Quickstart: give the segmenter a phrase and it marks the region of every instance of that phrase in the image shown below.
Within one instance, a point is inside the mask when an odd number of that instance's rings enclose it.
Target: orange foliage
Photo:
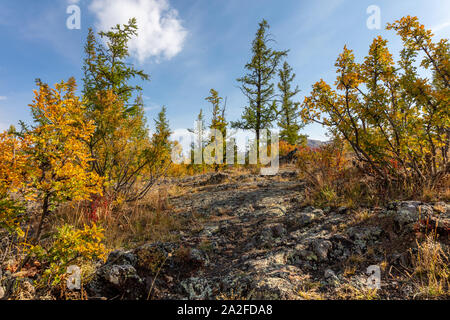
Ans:
[[[35,99],[30,106],[35,120],[38,124],[25,135],[25,139],[30,141],[28,164],[30,170],[29,199],[42,199],[47,197],[51,205],[70,199],[76,201],[88,199],[92,194],[101,193],[102,179],[95,173],[90,170],[90,152],[86,143],[94,132],[95,126],[93,122],[86,120],[84,107],[73,93],[68,83],[56,84],[56,89],[45,86],[41,86],[39,91],[35,91]]]
[[[27,140],[21,139],[7,132],[0,133],[0,194],[5,194],[9,192],[16,192],[22,186],[26,173],[25,166],[28,156],[23,151],[25,147],[30,143]]]
[[[297,148],[296,146],[289,143],[283,140],[282,140],[280,141],[279,142],[279,155],[281,156],[285,156],[289,154],[291,152]]]

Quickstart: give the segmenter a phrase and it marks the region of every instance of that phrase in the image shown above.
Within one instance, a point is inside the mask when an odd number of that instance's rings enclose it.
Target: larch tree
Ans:
[[[240,84],[240,88],[242,92],[248,99],[248,104],[244,109],[241,121],[232,122],[232,127],[247,130],[251,130],[255,131],[256,137],[257,161],[259,164],[259,152],[260,130],[271,128],[276,117],[276,109],[274,84],[272,80],[276,74],[277,68],[282,58],[287,55],[287,51],[277,51],[270,47],[270,43],[273,39],[268,31],[269,25],[266,20],[262,20],[259,25],[255,38],[252,43],[252,60],[245,65],[247,72],[243,77],[236,79]]]
[[[220,166],[217,162],[224,162],[226,154],[227,123],[225,117],[226,105],[222,104],[223,98],[219,96],[219,93],[215,89],[211,89],[209,94],[211,95],[204,99],[211,103],[212,107],[212,117],[210,127],[209,125],[210,130],[216,130],[221,133],[222,139],[222,159],[217,159],[217,155],[213,155],[216,159],[216,163],[215,170],[217,171]],[[210,141],[213,143],[219,141]],[[216,150],[218,147],[216,144]]]
[[[195,125],[193,129],[188,129],[189,132],[193,134],[194,141],[191,144],[191,157],[190,155],[191,160],[194,164],[194,169],[197,164],[203,170],[205,169],[203,156],[203,152],[205,144],[205,118],[203,113],[203,109],[200,109],[199,113],[195,121]]]
[[[106,179],[105,194],[112,200],[118,198],[129,201],[139,198],[144,195],[143,190],[148,191],[154,182],[154,175],[149,173],[150,168],[154,168],[155,154],[151,143],[144,113],[144,106],[140,86],[129,84],[134,79],[149,80],[149,76],[141,70],[136,69],[126,61],[129,57],[128,43],[131,38],[137,35],[136,19],[132,18],[125,26],[117,25],[107,32],[100,32],[98,36],[105,41],[106,45],[102,44],[95,36],[92,30],[89,31],[85,47],[83,99],[86,105],[89,117],[96,125],[95,131],[89,142],[92,158],[92,164],[93,170]]]
[[[172,149],[172,142],[170,141],[170,137],[172,133],[170,129],[169,123],[167,117],[167,110],[165,106],[163,106],[156,119],[154,119],[155,125],[155,132],[152,138],[152,145],[155,149],[155,153],[159,153],[157,157],[159,161],[162,166],[170,164],[170,156]]]
[[[101,104],[96,104],[97,93],[111,90],[124,104],[125,111],[129,114],[133,114],[139,106],[139,103],[132,101],[133,97],[136,98],[135,94],[141,92],[143,88],[138,85],[130,85],[130,80],[137,78],[143,81],[149,81],[149,75],[142,70],[138,70],[125,61],[129,56],[128,44],[129,40],[137,35],[137,27],[136,18],[131,18],[128,23],[122,26],[117,25],[106,32],[102,31],[97,34],[106,42],[106,46],[101,43],[96,37],[92,29],[89,29],[87,39],[85,46],[85,56],[83,68],[84,76],[83,80],[84,82],[83,95],[88,108],[98,109],[102,108]]]
[[[278,75],[279,77],[278,88],[280,92],[280,97],[279,118],[278,125],[281,129],[280,134],[280,139],[285,141],[292,145],[299,143],[303,144],[307,140],[305,136],[299,134],[299,130],[305,125],[297,123],[300,115],[299,110],[300,103],[292,100],[300,91],[299,87],[292,88],[292,83],[296,76],[292,71],[292,69],[288,63],[284,61],[283,67],[279,70]]]

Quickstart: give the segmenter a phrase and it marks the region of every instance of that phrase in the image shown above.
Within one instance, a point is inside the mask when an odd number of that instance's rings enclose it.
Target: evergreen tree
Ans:
[[[219,96],[218,92],[214,89],[210,89],[210,96],[204,99],[212,104],[212,119],[211,123],[210,128],[216,128],[216,125],[219,120],[220,115],[221,113],[221,109],[220,104],[223,99],[223,98]]]
[[[143,91],[139,85],[130,85],[129,81],[135,78],[139,78],[144,81],[149,80],[149,75],[142,70],[138,70],[125,61],[129,57],[128,42],[132,37],[137,36],[137,29],[136,18],[131,18],[128,23],[122,26],[117,25],[107,32],[99,32],[99,37],[106,40],[106,47],[97,40],[92,29],[89,30],[85,47],[85,56],[83,69],[84,73],[83,83],[84,81],[83,95],[89,108],[98,109],[102,109],[101,105],[96,103],[98,93],[110,90],[122,101],[127,109],[125,111],[132,114],[138,107],[138,103],[129,103],[134,94]]]
[[[105,39],[106,45],[97,40],[92,30],[89,31],[85,48],[83,97],[84,103],[87,107],[87,117],[95,123],[96,127],[94,133],[88,142],[92,160],[91,164],[94,171],[106,180],[104,193],[108,196],[114,198],[120,196],[129,201],[144,196],[154,182],[155,173],[151,171],[157,161],[156,157],[159,153],[153,148],[148,132],[140,86],[130,84],[133,79],[149,80],[149,76],[126,61],[129,57],[128,42],[131,38],[137,35],[136,19],[132,18],[125,26],[117,25],[107,32],[99,32],[99,37]],[[139,186],[143,186],[139,192]]]
[[[240,88],[243,93],[248,99],[248,106],[246,106],[241,121],[233,122],[231,127],[249,130],[254,130],[256,134],[256,141],[258,160],[259,164],[259,150],[260,130],[272,127],[272,123],[276,118],[276,111],[274,85],[272,81],[281,60],[287,53],[287,51],[279,51],[273,50],[268,44],[272,40],[268,32],[269,26],[266,20],[262,20],[259,24],[258,30],[252,44],[252,56],[251,61],[247,63],[245,67],[247,74],[236,80],[241,84]]]
[[[199,113],[196,120],[195,127],[191,129],[188,129],[188,131],[194,134],[194,142],[191,143],[191,159],[194,164],[198,164],[203,170],[204,168],[203,159],[204,139],[205,121],[202,108]]]
[[[278,71],[279,79],[278,88],[281,94],[281,104],[279,112],[279,120],[278,125],[281,129],[280,134],[280,139],[285,141],[292,145],[299,143],[300,138],[303,137],[302,141],[306,140],[304,136],[299,135],[299,130],[304,126],[298,124],[300,102],[294,102],[293,99],[300,91],[297,85],[294,90],[291,85],[296,75],[292,71],[292,69],[287,62],[284,62],[283,67]]]
[[[223,156],[222,162],[225,162],[226,152],[226,133],[227,123],[225,119],[225,115],[226,103],[221,108],[221,102],[223,98],[219,96],[218,92],[214,89],[210,89],[210,96],[204,99],[208,101],[212,104],[212,119],[209,128],[212,129],[218,130],[221,134],[223,138]],[[216,164],[215,168],[216,172],[220,166]]]
[[[167,110],[164,105],[161,110],[158,114],[157,119],[154,119],[155,125],[155,133],[153,136],[153,143],[157,148],[166,153],[171,153],[171,143],[169,139],[172,133],[170,129],[168,120],[167,119]]]

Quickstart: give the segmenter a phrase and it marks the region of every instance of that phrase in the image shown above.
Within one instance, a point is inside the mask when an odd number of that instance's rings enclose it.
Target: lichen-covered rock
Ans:
[[[444,202],[438,202],[433,205],[428,204],[424,204],[418,201],[406,201],[397,203],[396,207],[396,211],[393,212],[394,220],[397,224],[400,230],[404,232],[411,232],[417,227],[426,227],[426,225],[434,225],[439,233],[448,234],[448,230],[450,226],[450,206]]]
[[[328,254],[330,251],[332,247],[332,243],[328,240],[324,239],[315,239],[312,243],[311,247],[313,251],[316,255],[320,262],[321,261],[326,261],[328,258]]]
[[[102,271],[105,279],[111,284],[119,288],[124,285],[132,279],[138,281],[140,280],[134,267],[130,265],[113,265],[109,268],[103,268]]]
[[[333,270],[329,269],[326,269],[324,272],[324,278],[331,281],[335,281],[339,279],[338,278]]]
[[[417,201],[405,201],[397,204],[396,209],[393,213],[394,215],[394,220],[397,224],[400,230],[412,231],[413,225],[419,221],[420,213],[418,208],[421,203]]]
[[[282,224],[274,224],[276,225],[272,226],[272,233],[274,238],[282,238],[286,236],[287,235],[287,231]]]
[[[210,261],[208,255],[202,250],[198,248],[181,247],[174,243],[155,242],[157,243],[147,244],[130,251],[115,251],[110,254],[105,264],[98,269],[94,277],[87,285],[88,292],[93,296],[110,298],[119,296],[123,299],[142,299],[147,297],[150,288],[161,296],[169,298],[180,298],[180,296],[172,296],[181,290],[176,288],[179,284],[172,280],[175,276],[181,279],[190,277],[200,269],[209,265]],[[194,285],[192,289],[198,289],[198,285]]]
[[[357,253],[362,254],[367,248],[367,247],[372,245],[379,240],[381,236],[383,231],[380,227],[376,226],[356,226],[354,227],[350,227],[346,232],[346,233],[352,241],[353,247],[357,252]]]
[[[394,202],[386,208],[367,208],[370,214],[367,219],[363,219],[345,207],[336,208],[331,206],[321,209],[303,206],[304,182],[298,180],[295,172],[268,177],[230,173],[225,176],[210,174],[200,175],[197,180],[191,177],[177,179],[182,185],[197,188],[196,192],[174,197],[171,204],[181,216],[195,220],[195,227],[192,231],[187,228],[179,232],[179,242],[147,244],[130,251],[112,252],[106,263],[98,269],[95,278],[90,285],[96,296],[115,297],[126,299],[146,299],[151,287],[151,299],[222,299],[230,298],[253,299],[302,299],[310,288],[318,294],[334,299],[339,286],[348,285],[364,291],[367,266],[385,263],[411,268],[410,251],[405,250],[404,241],[412,241],[423,218],[443,232],[448,232],[449,206],[445,203],[428,204],[417,201]],[[397,293],[403,294],[400,289],[393,286]],[[449,249],[442,244],[443,251]]]
[[[195,248],[191,248],[193,249],[190,249],[190,255],[189,257],[190,261],[202,266],[208,266],[210,262],[208,255],[203,251]]]
[[[130,265],[135,266],[137,263],[137,256],[130,251],[124,251],[116,250],[112,252],[109,255],[105,264],[108,265],[115,265],[113,264],[122,265]]]
[[[263,278],[259,281],[257,283],[252,291],[253,295],[252,296],[253,299],[262,300],[298,300],[299,298],[298,294],[296,294],[296,289],[292,282],[286,279],[281,278],[277,277],[266,277],[268,278]]]
[[[211,298],[212,294],[212,289],[207,279],[203,278],[196,277],[192,277],[181,282],[181,286],[185,291],[189,300],[203,300]]]
[[[135,267],[138,261],[136,256],[129,252],[124,252],[116,251],[111,253],[105,264],[98,269],[94,277],[87,285],[87,290],[91,296],[112,298],[118,296],[119,296],[123,299],[141,299],[145,292],[145,281],[139,276]]]
[[[304,227],[312,223],[315,218],[315,215],[311,213],[307,212],[298,212],[300,213],[291,214],[286,220],[286,224],[289,230],[296,230],[300,228]]]

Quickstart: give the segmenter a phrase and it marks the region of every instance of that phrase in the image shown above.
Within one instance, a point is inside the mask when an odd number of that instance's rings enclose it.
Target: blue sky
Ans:
[[[406,15],[416,15],[426,27],[434,30],[437,38],[450,38],[450,0],[398,0],[394,1],[330,0],[311,1],[295,0],[87,0],[41,0],[37,1],[17,0],[0,0],[0,34],[2,46],[0,53],[0,129],[4,129],[10,124],[16,124],[20,120],[30,121],[28,104],[32,102],[35,77],[52,84],[74,75],[81,88],[83,48],[88,28],[98,29],[120,22],[129,16],[138,15],[139,37],[132,45],[132,62],[150,74],[151,81],[142,85],[148,120],[154,119],[161,105],[167,106],[169,120],[173,130],[191,127],[200,107],[208,113],[210,108],[205,100],[210,88],[215,88],[228,102],[227,116],[231,120],[238,120],[246,101],[237,86],[236,79],[244,74],[244,66],[250,56],[250,45],[260,20],[265,18],[271,26],[271,31],[276,41],[274,48],[291,50],[287,59],[297,75],[296,82],[302,91],[298,96],[299,101],[309,92],[312,84],[321,78],[333,83],[335,75],[334,62],[345,44],[354,51],[359,60],[365,55],[373,38],[380,34],[389,40],[391,50],[395,55],[400,47],[400,41],[393,32],[383,30],[386,24]],[[81,11],[81,30],[71,30],[66,27],[67,14],[65,9],[72,4],[78,5]],[[365,24],[369,16],[366,12],[369,5],[377,5],[381,11],[382,30],[369,30]],[[304,132],[314,139],[326,140],[325,131],[319,126],[313,125],[305,128]]]

